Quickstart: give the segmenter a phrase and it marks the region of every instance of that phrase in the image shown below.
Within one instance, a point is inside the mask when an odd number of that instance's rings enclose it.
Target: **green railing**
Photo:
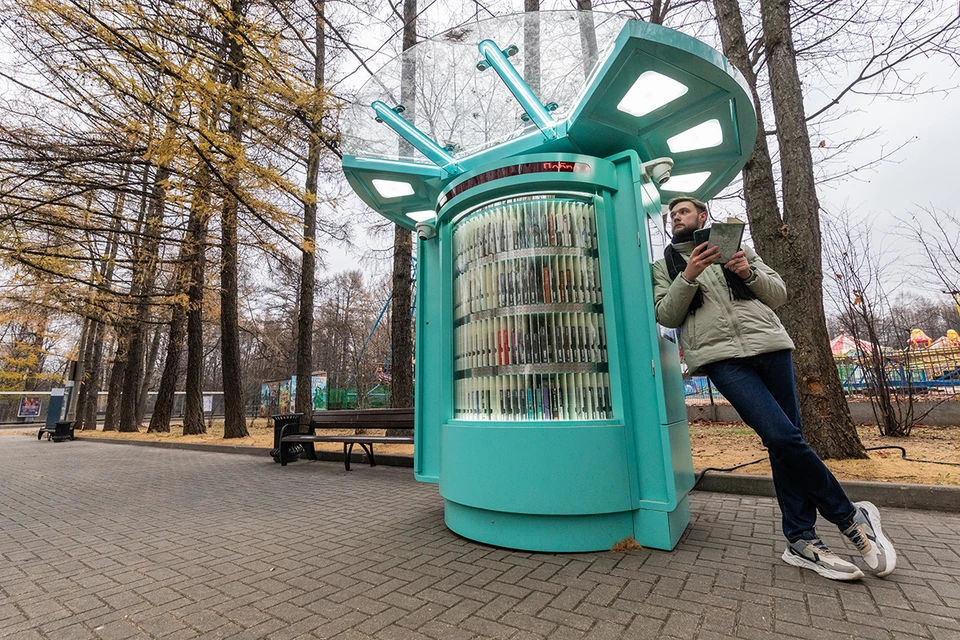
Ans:
[[[377,387],[362,393],[360,402],[358,402],[358,389],[328,389],[327,408],[332,410],[339,409],[374,408],[388,408],[390,404],[390,397],[389,388]]]

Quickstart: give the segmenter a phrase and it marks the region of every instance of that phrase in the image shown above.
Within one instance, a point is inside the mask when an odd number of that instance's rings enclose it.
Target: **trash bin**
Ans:
[[[280,463],[280,438],[283,427],[291,423],[298,424],[303,415],[302,413],[293,413],[291,414],[280,414],[271,416],[274,426],[274,435],[273,448],[270,453],[276,463]],[[304,452],[303,446],[299,444],[288,445],[289,448],[286,457],[287,461],[296,461],[300,455]],[[299,427],[296,432],[300,432]]]
[[[61,442],[75,439],[74,434],[74,421],[58,421],[55,426],[55,430],[51,438],[55,442]]]

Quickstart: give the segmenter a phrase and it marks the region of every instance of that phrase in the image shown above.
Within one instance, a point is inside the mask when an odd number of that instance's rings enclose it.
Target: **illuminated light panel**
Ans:
[[[653,111],[684,95],[688,90],[687,86],[669,77],[654,71],[647,71],[640,75],[618,104],[617,109],[634,116],[640,117]]]
[[[671,176],[667,182],[659,188],[663,191],[684,192],[688,193],[696,190],[704,184],[710,176],[711,172],[698,172],[688,174]]]
[[[695,126],[672,137],[667,140],[668,147],[672,153],[678,153],[715,147],[723,143],[723,133],[721,125],[718,119],[712,119]]]
[[[422,222],[430,220],[436,218],[436,212],[433,210],[424,210],[420,211],[409,212],[405,215],[417,222]]]
[[[380,179],[374,179],[372,182],[374,187],[383,198],[391,199],[405,196],[414,195],[414,190],[411,184],[406,182]]]

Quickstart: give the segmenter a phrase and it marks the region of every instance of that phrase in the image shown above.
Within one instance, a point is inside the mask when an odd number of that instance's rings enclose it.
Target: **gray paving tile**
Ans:
[[[297,463],[282,469],[268,458],[79,442],[52,444],[14,436],[0,438],[0,637],[32,639],[91,638],[320,638],[392,640],[497,638],[562,640],[616,638],[960,638],[960,516],[908,510],[884,510],[884,529],[898,544],[901,567],[884,581],[869,576],[858,584],[835,583],[781,563],[782,542],[775,529],[779,516],[774,499],[695,493],[690,499],[692,522],[675,551],[668,553],[644,549],[628,553],[542,554],[496,549],[457,537],[443,526],[442,503],[435,486],[415,483],[408,469],[360,467],[348,474],[333,463]],[[842,554],[851,552],[836,532],[821,522],[821,535]],[[46,491],[52,477],[70,491]]]

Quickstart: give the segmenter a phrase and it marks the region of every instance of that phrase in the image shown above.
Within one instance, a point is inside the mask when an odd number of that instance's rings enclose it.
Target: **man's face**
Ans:
[[[694,203],[687,201],[680,201],[671,210],[670,214],[672,226],[672,234],[675,238],[678,234],[682,237],[688,235],[692,236],[693,231],[701,228],[706,219],[706,212],[698,212]]]

